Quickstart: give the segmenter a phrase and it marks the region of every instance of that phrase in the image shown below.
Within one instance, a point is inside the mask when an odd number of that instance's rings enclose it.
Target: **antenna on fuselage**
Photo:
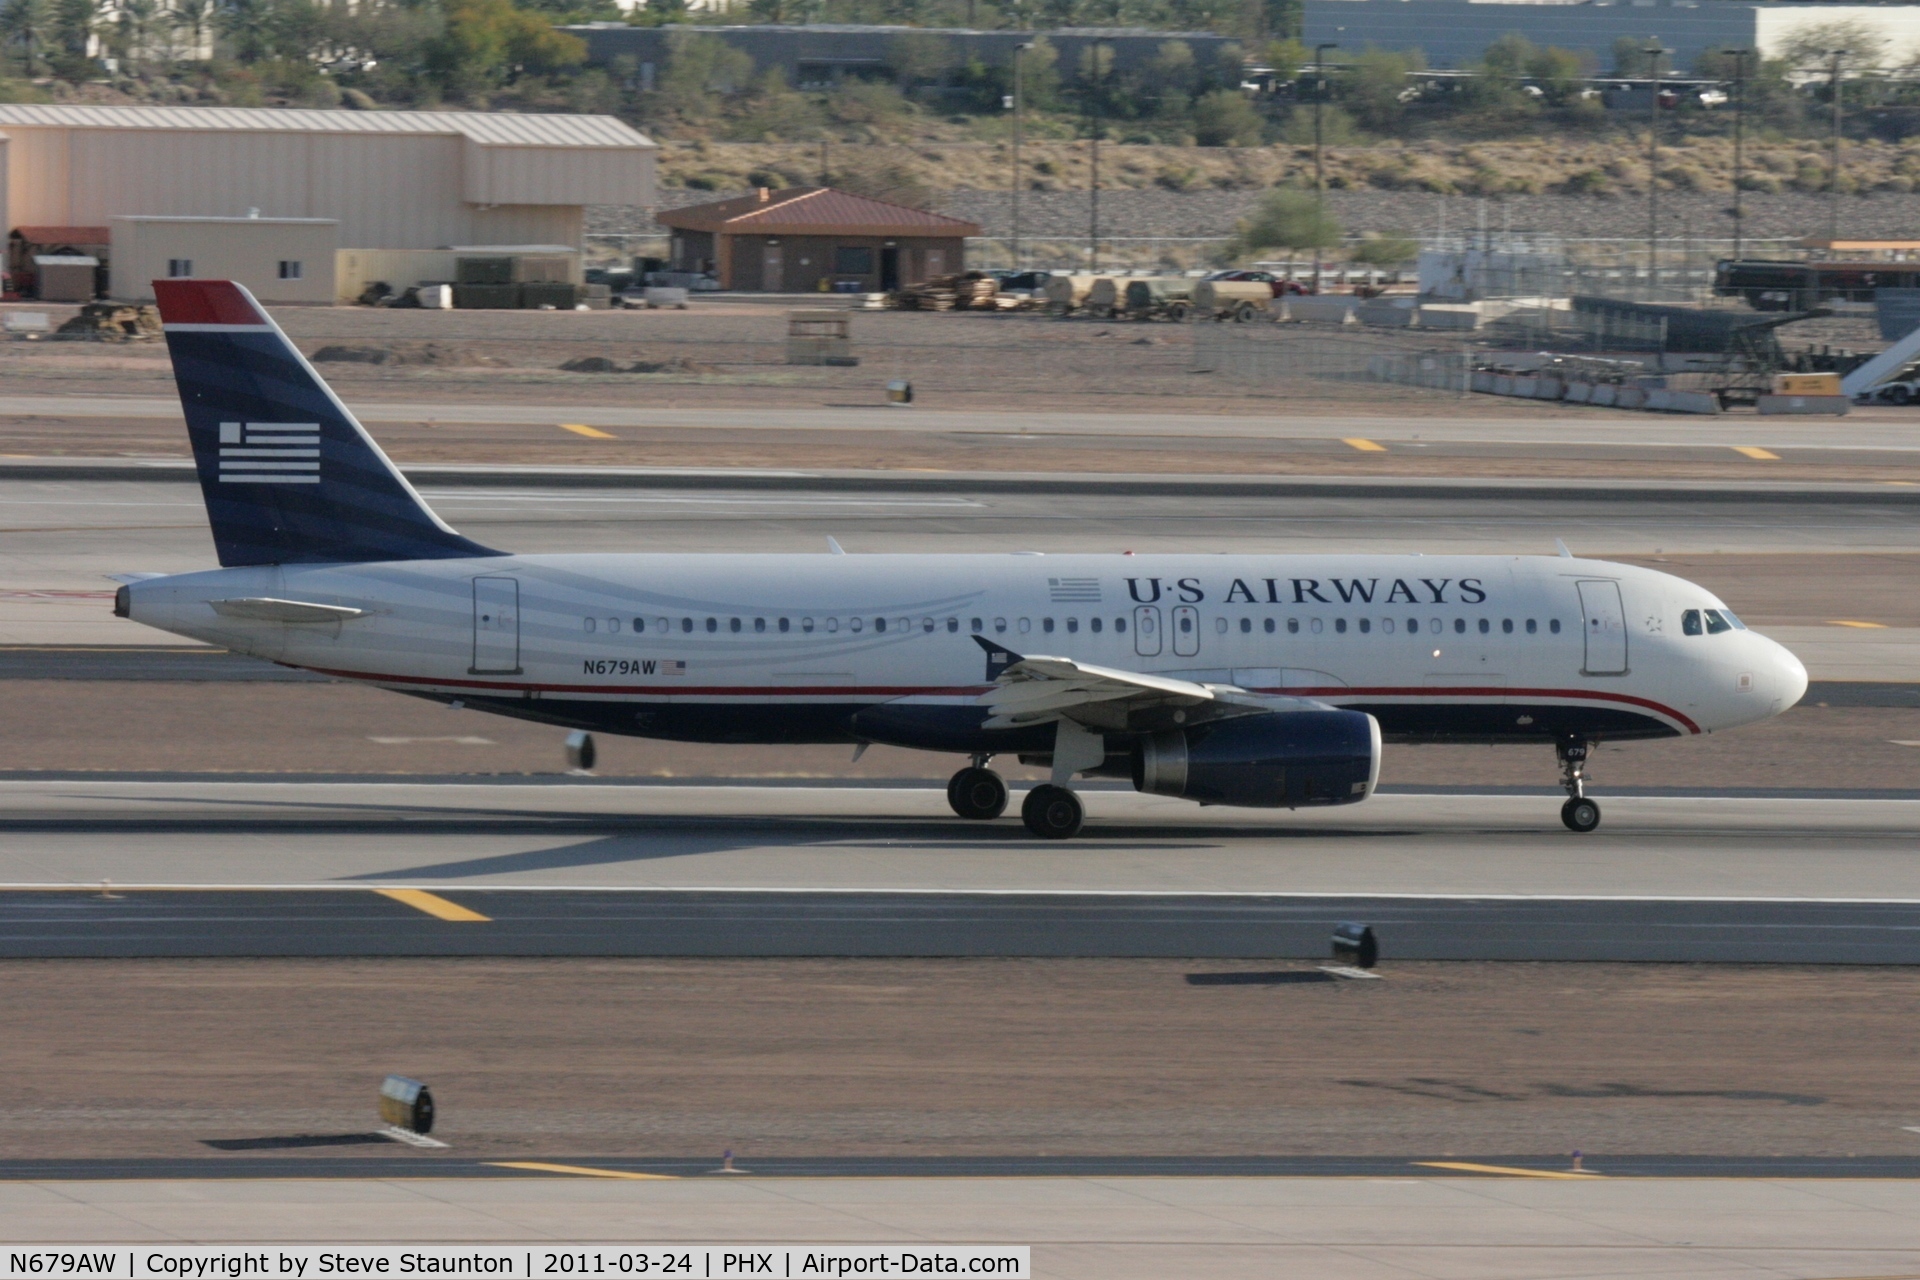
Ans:
[[[1572,554],[1564,540],[1556,537],[1555,544],[1560,558],[1573,558]]]

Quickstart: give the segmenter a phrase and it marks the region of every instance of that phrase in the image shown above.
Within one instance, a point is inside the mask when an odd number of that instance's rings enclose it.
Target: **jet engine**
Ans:
[[[1362,712],[1328,709],[1253,714],[1150,735],[1139,743],[1133,758],[1133,780],[1136,790],[1211,804],[1271,808],[1358,803],[1372,793],[1377,781],[1381,750],[1380,728],[1372,716]]]

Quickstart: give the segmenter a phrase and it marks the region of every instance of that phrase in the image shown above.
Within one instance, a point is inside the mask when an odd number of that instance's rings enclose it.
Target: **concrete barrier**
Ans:
[[[1591,402],[1591,397],[1594,390],[1594,384],[1580,381],[1573,381],[1566,384],[1563,397],[1567,402],[1584,404]]]
[[[1349,297],[1290,296],[1275,300],[1274,305],[1280,308],[1284,319],[1314,323],[1353,324],[1360,300]]]
[[[1477,304],[1430,304],[1418,307],[1415,312],[1415,324],[1422,329],[1453,331],[1473,331],[1480,327],[1482,316]]]
[[[1843,416],[1850,412],[1850,402],[1846,396],[1804,396],[1764,395],[1757,398],[1758,412],[1763,415],[1822,415]]]

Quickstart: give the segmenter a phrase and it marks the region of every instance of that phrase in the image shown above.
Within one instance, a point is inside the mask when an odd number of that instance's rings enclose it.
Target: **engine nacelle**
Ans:
[[[1267,713],[1227,719],[1185,729],[1156,733],[1142,741],[1133,758],[1133,782],[1138,791],[1221,805],[1276,808],[1357,803],[1372,794],[1377,782],[1382,739],[1377,721],[1367,713],[1331,709]]]

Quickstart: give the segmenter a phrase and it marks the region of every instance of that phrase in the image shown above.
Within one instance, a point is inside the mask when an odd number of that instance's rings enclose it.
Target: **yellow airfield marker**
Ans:
[[[562,429],[584,437],[596,439],[616,439],[616,436],[587,425],[563,423],[559,425]]]
[[[1366,438],[1343,438],[1343,443],[1358,451],[1365,452],[1387,452],[1385,446]]]
[[[459,922],[489,922],[491,918],[476,912],[428,891],[413,889],[377,889],[376,893],[443,920]]]
[[[1566,1180],[1581,1180],[1604,1179],[1605,1175],[1585,1172],[1566,1172],[1488,1165],[1464,1162],[1413,1162],[1416,1166],[1507,1176],[1514,1176]]]
[[[1829,625],[1858,629],[1887,629],[1886,624],[1882,624],[1868,621],[1848,620],[1829,620]]]
[[[538,1162],[484,1162],[490,1167],[622,1180],[679,1180],[671,1175],[666,1175],[612,1170]]]
[[[1754,460],[1780,460],[1780,456],[1766,449],[1752,446],[1733,446],[1733,451]]]

